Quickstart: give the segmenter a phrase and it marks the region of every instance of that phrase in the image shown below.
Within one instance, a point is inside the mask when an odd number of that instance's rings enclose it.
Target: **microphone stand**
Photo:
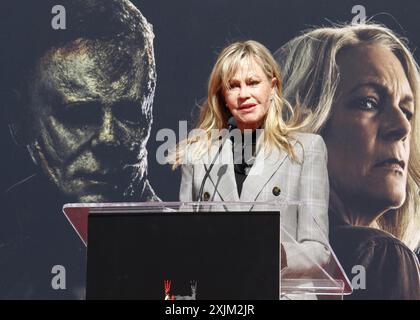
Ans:
[[[196,211],[197,212],[201,211],[200,210],[203,192],[205,183],[208,178],[211,171],[216,161],[220,154],[225,142],[226,142],[228,136],[232,129],[236,127],[236,121],[233,117],[233,116],[229,118],[228,123],[228,132],[220,145],[218,150],[211,163],[208,170],[204,164],[206,172],[201,183],[198,196],[198,201],[197,199],[198,205]]]

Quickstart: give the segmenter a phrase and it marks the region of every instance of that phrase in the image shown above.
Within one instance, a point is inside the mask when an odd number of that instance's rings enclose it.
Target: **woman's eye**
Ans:
[[[372,98],[363,98],[358,101],[358,103],[359,107],[366,110],[374,110],[378,108],[378,103],[376,99]]]
[[[412,121],[411,120],[413,117],[413,113],[409,110],[405,108],[402,109],[402,110],[404,113],[408,121]]]
[[[253,86],[257,86],[259,83],[259,81],[255,80],[253,80],[249,82],[249,85]]]
[[[229,84],[229,90],[234,90],[239,88],[239,84],[235,83],[231,83],[233,84]]]

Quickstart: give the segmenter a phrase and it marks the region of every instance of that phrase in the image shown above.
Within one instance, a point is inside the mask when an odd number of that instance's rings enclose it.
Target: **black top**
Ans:
[[[256,131],[252,131],[251,141],[250,145],[248,136],[246,141],[243,132],[242,134],[240,142],[235,141],[234,137],[231,137],[232,142],[232,148],[234,163],[235,178],[239,196],[241,195],[242,187],[245,180],[253,164],[255,156],[257,136]],[[248,147],[253,148],[248,150]]]
[[[345,299],[358,299],[362,300],[371,299],[394,299],[420,300],[420,271],[419,262],[415,254],[403,243],[388,233],[373,228],[348,225],[330,226],[330,242],[332,247],[350,280],[354,277],[360,275],[360,271],[352,270],[354,266],[363,266],[366,271],[366,289],[361,289],[354,288],[353,293],[349,296],[345,296]],[[362,283],[355,277],[355,283],[360,285]]]
[[[247,176],[245,173],[244,168],[237,168],[237,166],[235,166],[235,178],[238,191],[238,194],[240,197],[241,193],[243,184]]]

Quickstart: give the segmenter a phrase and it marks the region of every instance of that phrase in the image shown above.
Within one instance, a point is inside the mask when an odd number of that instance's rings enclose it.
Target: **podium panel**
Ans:
[[[290,212],[298,210],[302,203],[264,202],[251,203],[241,202],[151,202],[139,203],[69,204],[64,206],[63,211],[82,239],[88,245],[87,288],[87,299],[144,299],[197,300],[215,299],[224,300],[251,299],[255,300],[340,298],[345,294],[351,293],[351,286],[347,278],[328,243],[328,236],[322,232],[315,220],[308,227],[310,236],[303,239],[297,232]]]

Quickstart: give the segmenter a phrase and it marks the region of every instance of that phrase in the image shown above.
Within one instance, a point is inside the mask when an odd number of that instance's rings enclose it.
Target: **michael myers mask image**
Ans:
[[[65,2],[68,30],[51,38],[58,41],[39,54],[31,69],[24,71],[25,81],[20,83],[17,105],[14,107],[11,128],[16,140],[27,146],[32,158],[52,184],[67,198],[79,202],[105,202],[126,200],[141,201],[157,199],[147,180],[147,154],[146,145],[150,134],[152,119],[152,106],[156,82],[156,75],[153,51],[153,32],[151,26],[136,8],[129,1],[72,1],[67,7]]]
[[[64,0],[59,2],[66,9],[66,30],[54,30],[51,25],[51,8],[56,4],[54,0],[32,1],[18,1],[8,4],[10,10],[0,10],[14,18],[0,19],[1,23],[7,22],[1,37],[6,36],[4,51],[0,55],[2,62],[1,85],[2,103],[12,136],[18,145],[25,147],[39,170],[9,188],[3,195],[0,216],[0,299],[82,299],[85,295],[86,273],[86,247],[61,211],[63,204],[71,202],[159,201],[147,179],[147,153],[146,146],[151,130],[153,100],[156,82],[152,27],[132,3],[125,0]],[[56,290],[52,283],[57,264],[66,270],[66,290]],[[26,176],[30,165],[27,161],[23,167],[16,163],[12,167]]]

